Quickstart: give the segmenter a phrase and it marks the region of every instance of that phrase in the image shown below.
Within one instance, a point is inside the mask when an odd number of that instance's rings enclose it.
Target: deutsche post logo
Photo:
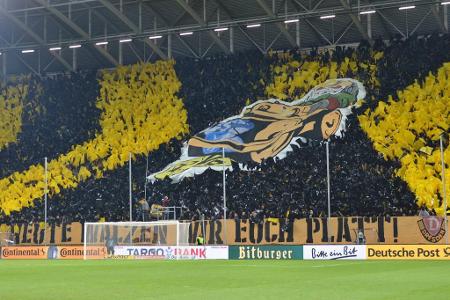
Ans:
[[[436,243],[438,242],[444,237],[445,233],[445,228],[444,223],[442,218],[432,216],[430,217],[426,217],[418,221],[418,225],[421,232],[421,233],[426,240],[432,243]]]

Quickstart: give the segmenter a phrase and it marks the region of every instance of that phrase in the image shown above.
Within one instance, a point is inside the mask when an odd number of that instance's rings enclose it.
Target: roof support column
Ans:
[[[172,57],[172,34],[168,34],[167,39],[167,56],[170,60]]]
[[[77,69],[77,50],[78,49],[74,48],[72,50],[72,67],[73,71],[76,71]]]
[[[7,70],[7,53],[5,52],[3,52],[1,56],[2,56],[2,74],[5,80],[6,80]]]
[[[43,38],[45,42],[49,42],[47,40],[47,15],[44,15],[43,20]]]
[[[89,37],[92,37],[92,12],[91,8],[89,8],[88,13],[88,33]]]
[[[233,55],[234,53],[234,27],[231,26],[230,29],[229,33],[230,35],[230,51]]]
[[[206,0],[203,0],[203,20],[206,24],[207,19],[206,10]]]
[[[118,49],[118,57],[119,65],[123,65],[123,43],[119,42]]]
[[[138,29],[141,34],[142,30],[142,2],[141,0],[138,4],[138,16],[139,14],[138,21]]]
[[[448,5],[443,5],[443,15],[444,21],[443,19],[445,31],[448,33],[449,32],[448,19]]]
[[[39,75],[41,75],[41,51],[38,50],[37,56],[38,55],[37,70]]]

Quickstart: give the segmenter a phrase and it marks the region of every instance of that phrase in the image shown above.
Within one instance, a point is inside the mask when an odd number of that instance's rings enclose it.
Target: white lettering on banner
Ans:
[[[367,259],[366,246],[362,245],[305,245],[303,248],[303,259],[308,260],[326,260],[349,259]]]
[[[114,246],[114,255],[125,256],[132,256],[139,259],[228,259],[228,246],[182,246],[178,247],[172,246]]]

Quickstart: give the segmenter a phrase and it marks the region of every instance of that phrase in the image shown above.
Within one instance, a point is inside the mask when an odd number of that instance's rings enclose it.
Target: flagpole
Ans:
[[[47,211],[48,207],[48,160],[46,156],[44,162],[45,163],[44,168],[45,168],[44,185],[44,230],[44,244],[46,244],[47,233],[48,213]]]
[[[447,210],[447,200],[446,189],[445,170],[444,153],[443,138],[443,134],[441,134],[440,139],[440,143],[441,161],[441,165],[442,169],[441,173],[443,189],[444,215],[445,228],[446,244],[450,243],[449,242],[448,237],[448,229]]]
[[[225,240],[225,244],[227,242],[226,239],[226,228],[227,230],[226,221],[226,206],[226,182],[225,161],[225,150],[223,146],[222,151],[222,162],[223,180],[223,220],[224,224],[223,224]]]
[[[129,153],[129,220],[131,223],[132,219],[132,172],[131,157],[131,153]]]
[[[147,181],[148,171],[148,155],[150,154],[147,154],[146,159],[146,167],[145,174],[144,191],[144,197],[147,202],[147,187],[148,179]]]
[[[327,141],[326,144],[326,154],[327,174],[327,204],[328,208],[327,219],[327,231],[328,233],[327,240],[329,235],[330,230],[329,225],[330,227],[331,208],[331,203],[330,180],[330,175],[329,156],[329,141]]]

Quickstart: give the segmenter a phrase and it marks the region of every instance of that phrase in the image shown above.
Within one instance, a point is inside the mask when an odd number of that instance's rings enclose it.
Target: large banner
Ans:
[[[354,243],[358,232],[363,231],[368,244],[445,244],[445,224],[441,217],[340,217],[331,219],[321,218],[297,219],[290,223],[285,219],[269,219],[257,224],[245,219],[228,220],[224,222],[220,220],[200,222],[192,222],[189,231],[189,242],[193,244],[199,234],[203,234],[208,245],[223,244],[235,245],[300,244],[349,244]],[[112,236],[119,244],[123,241],[133,240],[134,244],[169,244],[174,237],[169,226],[165,229],[159,225],[158,230],[147,229],[142,233],[140,228],[135,227],[131,230],[123,230],[119,231],[108,227],[103,230],[96,232],[91,243],[105,241],[105,237]],[[75,245],[83,244],[83,227],[81,223],[63,224],[59,226],[53,225],[47,227],[47,237],[46,244]],[[25,224],[3,225],[3,230],[12,234],[14,245],[36,245],[44,243],[44,229],[37,224]]]
[[[227,119],[196,134],[185,143],[180,159],[168,165],[165,169],[148,177],[152,181],[169,177],[176,183],[185,177],[190,177],[202,173],[209,168],[215,170],[231,169],[232,162],[241,163],[250,162],[259,163],[265,159],[274,157],[283,159],[289,151],[293,151],[291,145],[312,140],[319,141],[328,140],[332,135],[340,136],[345,129],[345,122],[352,109],[360,99],[364,98],[366,93],[362,84],[356,80],[346,78],[329,80],[315,87],[302,98],[291,102],[285,102],[277,99],[261,100],[243,108],[241,114]]]

